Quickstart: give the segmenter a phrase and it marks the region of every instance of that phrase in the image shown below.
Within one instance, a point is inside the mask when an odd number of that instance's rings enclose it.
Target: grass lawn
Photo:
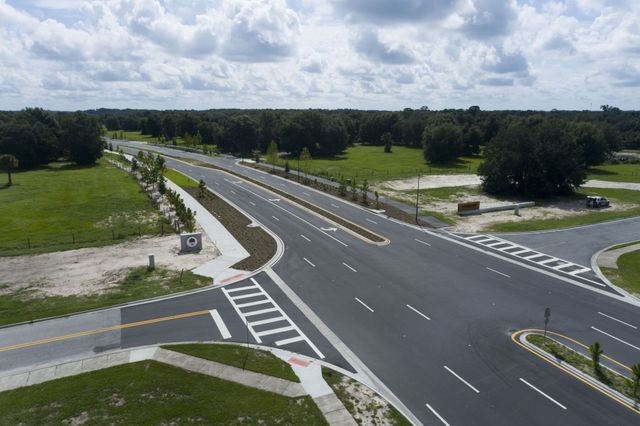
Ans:
[[[602,272],[615,284],[623,288],[628,291],[636,294],[640,293],[640,249],[632,252],[626,253],[619,257],[617,262],[618,268],[617,270],[612,268],[601,268]]]
[[[342,175],[346,178],[367,179],[371,182],[376,182],[388,180],[415,177],[420,169],[421,174],[475,174],[483,157],[461,157],[457,163],[449,165],[430,165],[425,162],[422,149],[409,148],[400,146],[393,147],[393,153],[389,154],[384,153],[384,148],[380,146],[367,146],[361,145],[348,148],[342,156],[329,159],[312,159],[308,164],[308,171],[319,176],[338,178]],[[297,169],[297,160],[290,158],[289,163],[292,171]],[[306,171],[305,164],[300,163],[301,170]],[[280,159],[280,165],[284,165],[285,159]]]
[[[325,425],[325,420],[310,396],[290,398],[181,369],[153,361],[143,361],[102,370],[0,393],[0,417],[5,425],[68,424],[154,424],[213,424],[217,425],[250,424]]]
[[[526,337],[527,341],[542,349],[548,353],[566,362],[572,366],[625,395],[633,399],[633,388],[632,381],[603,367],[602,366],[600,375],[594,370],[592,360],[548,338],[545,340],[543,336],[538,334],[531,334]]]
[[[588,170],[588,179],[611,181],[618,182],[633,182],[640,183],[640,163],[634,164],[607,164],[598,166]]]
[[[484,230],[486,231],[501,232],[517,232],[554,229],[561,228],[567,228],[631,217],[640,215],[640,191],[620,189],[597,189],[585,188],[577,191],[577,194],[573,197],[583,198],[595,192],[610,199],[612,204],[619,203],[635,204],[635,207],[626,210],[618,211],[613,211],[605,209],[596,210],[582,214],[563,218],[551,219],[542,219],[496,224]]]
[[[240,368],[244,368],[250,371],[257,372],[295,382],[299,382],[298,378],[288,364],[267,351],[254,349],[239,345],[203,344],[183,344],[181,345],[173,345],[163,346],[163,348],[170,350]]]
[[[49,317],[68,314],[81,311],[106,307],[137,300],[189,290],[211,284],[211,279],[194,274],[188,271],[183,272],[157,268],[151,272],[147,271],[146,267],[132,269],[123,282],[117,286],[105,291],[104,293],[87,296],[50,296],[46,297],[36,296],[33,289],[27,287],[17,292],[1,295],[0,300],[0,325],[3,325]],[[0,283],[0,292],[3,287]]]
[[[8,187],[0,185],[0,256],[4,256],[50,252],[92,246],[108,245],[147,234],[161,234],[164,221],[134,179],[125,172],[108,163],[105,159],[101,159],[94,167],[80,167],[65,163],[52,163],[47,167],[35,170],[13,173],[14,186]]]
[[[191,178],[173,169],[166,169],[164,172],[164,176],[179,186],[183,187],[198,188],[198,182]]]

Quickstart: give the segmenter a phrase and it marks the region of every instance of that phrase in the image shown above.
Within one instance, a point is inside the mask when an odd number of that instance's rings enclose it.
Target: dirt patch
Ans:
[[[429,175],[421,176],[419,180],[420,189],[428,189],[445,187],[466,186],[476,186],[481,184],[481,180],[478,175],[470,174],[452,174],[450,175]],[[380,184],[379,187],[382,189],[389,189],[397,191],[410,190],[416,190],[418,187],[418,177],[408,179],[387,181]]]
[[[203,249],[200,253],[190,254],[180,254],[180,235],[160,237],[142,238],[115,245],[96,248],[87,248],[28,256],[0,257],[0,283],[7,284],[0,287],[0,295],[13,293],[28,286],[35,291],[31,293],[33,297],[48,296],[65,296],[99,294],[115,286],[125,278],[130,268],[147,266],[149,254],[154,254],[156,265],[172,269],[182,269],[189,270],[217,257],[219,253],[207,236],[203,232]]]
[[[259,227],[251,227],[252,221],[229,204],[211,192],[207,192],[204,197],[199,197],[199,190],[196,188],[181,187],[186,191],[219,220],[220,222],[249,253],[249,257],[232,266],[232,268],[242,270],[252,271],[262,266],[267,262],[275,255],[277,247],[275,240],[265,231]]]
[[[498,223],[515,222],[524,220],[551,219],[556,219],[579,215],[594,211],[594,210],[586,207],[583,199],[578,198],[570,200],[562,199],[539,202],[533,207],[520,209],[520,216],[516,216],[512,210],[484,213],[480,215],[462,216],[457,216],[457,203],[462,202],[479,201],[482,207],[490,207],[510,205],[516,202],[532,201],[528,199],[501,199],[482,194],[478,194],[473,186],[469,186],[469,191],[460,190],[446,199],[436,199],[425,196],[421,197],[420,209],[437,212],[455,219],[456,223],[452,230],[458,232],[467,232],[471,233],[478,232],[485,228]],[[415,202],[415,195],[397,191],[383,190],[383,194],[409,204]],[[618,211],[625,210],[635,207],[633,204],[615,203],[605,211]]]

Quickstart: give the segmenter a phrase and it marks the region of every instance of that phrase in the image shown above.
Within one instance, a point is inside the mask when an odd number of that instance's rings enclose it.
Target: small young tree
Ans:
[[[341,175],[339,179],[339,185],[338,189],[339,195],[344,197],[347,193],[347,180]]]
[[[593,368],[596,375],[601,376],[602,373],[600,363],[600,356],[604,353],[599,342],[595,342],[589,346],[590,353],[591,353]]]
[[[267,149],[267,157],[268,161],[272,166],[274,170],[278,159],[278,147],[276,142],[272,140]]]
[[[376,209],[379,210],[379,195],[377,191],[374,192],[376,203]]]
[[[380,138],[381,143],[384,145],[384,152],[387,153],[392,153],[393,138],[390,132],[385,132]]]
[[[350,187],[352,198],[353,201],[357,201],[357,190],[358,190],[357,186],[357,182],[355,178],[353,178],[351,182],[351,187]]]
[[[285,170],[285,175],[288,175],[290,171],[290,168],[289,163],[287,160],[285,163],[284,172]]]
[[[203,179],[200,179],[198,186],[198,198],[202,198],[206,195],[207,187],[206,189],[206,184]]]
[[[364,205],[368,205],[368,192],[370,188],[370,186],[367,179],[365,178],[361,185],[360,189],[361,193],[361,201]]]
[[[310,153],[307,147],[305,145],[301,151],[298,160],[298,179],[299,181],[300,166],[300,162],[304,163],[303,164],[304,170],[305,173],[309,173],[309,162],[312,158]]]
[[[134,172],[138,170],[139,166],[139,164],[136,158],[134,157],[131,162],[131,172]]]
[[[12,177],[11,173],[12,169],[16,169],[19,165],[19,162],[15,156],[10,154],[4,154],[0,156],[0,167],[4,168],[7,172],[8,178],[8,186],[12,186]]]
[[[636,399],[638,399],[639,395],[638,394],[638,390],[640,390],[640,363],[636,364],[634,364],[631,368],[631,370],[633,374],[633,394]]]
[[[162,195],[164,195],[166,193],[167,187],[166,189],[166,184],[164,179],[162,176],[158,179],[157,186],[158,192]]]

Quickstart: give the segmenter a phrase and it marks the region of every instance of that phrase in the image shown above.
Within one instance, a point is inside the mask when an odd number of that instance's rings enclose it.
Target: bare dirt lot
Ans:
[[[219,253],[210,240],[203,233],[203,250],[196,254],[180,254],[180,237],[176,235],[161,237],[142,238],[117,245],[95,248],[87,248],[28,256],[0,257],[0,294],[10,294],[24,287],[35,289],[38,296],[62,296],[96,294],[114,286],[126,276],[128,269],[148,265],[148,254],[154,254],[156,265],[172,269],[182,269],[189,270],[217,257]]]
[[[420,207],[424,210],[443,214],[457,221],[452,230],[460,232],[478,232],[492,224],[519,221],[526,219],[554,219],[583,214],[593,210],[586,207],[583,200],[578,199],[572,200],[550,201],[539,203],[534,207],[520,209],[520,217],[516,216],[513,210],[494,212],[462,217],[457,215],[457,202],[479,201],[482,207],[488,207],[508,205],[518,202],[532,201],[527,199],[500,199],[483,194],[479,190],[480,178],[476,175],[432,175],[420,177],[420,189],[424,190],[440,188],[447,188],[451,190],[451,196],[443,198],[421,197]],[[415,195],[409,191],[417,189],[417,178],[384,182],[377,186],[380,192],[387,196],[410,203],[415,203]],[[640,183],[608,182],[592,180],[585,183],[584,187],[603,188],[616,188],[636,190],[640,190]],[[634,207],[634,205],[621,203],[615,203],[606,210],[613,211],[624,210]]]

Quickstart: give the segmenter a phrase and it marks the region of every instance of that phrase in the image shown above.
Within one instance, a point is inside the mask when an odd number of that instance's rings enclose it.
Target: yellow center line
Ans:
[[[209,310],[201,310],[188,313],[156,318],[130,323],[117,325],[91,330],[82,331],[74,333],[17,344],[3,347],[0,347],[0,353],[49,343],[60,341],[68,340],[80,337],[98,334],[135,327],[163,322],[202,315],[209,314]]]
[[[590,383],[573,372],[558,364],[553,362],[520,342],[517,338],[520,334],[527,332],[536,333],[543,333],[543,330],[537,329],[525,329],[514,332],[511,337],[513,342],[542,359],[543,360],[569,374],[589,386],[624,406],[637,413],[640,414],[640,410],[628,404],[626,401],[622,400]],[[549,331],[547,333],[567,339],[585,348],[589,348],[587,346],[575,340],[561,334]],[[611,358],[607,357],[606,358],[623,367],[630,369],[627,366]]]

